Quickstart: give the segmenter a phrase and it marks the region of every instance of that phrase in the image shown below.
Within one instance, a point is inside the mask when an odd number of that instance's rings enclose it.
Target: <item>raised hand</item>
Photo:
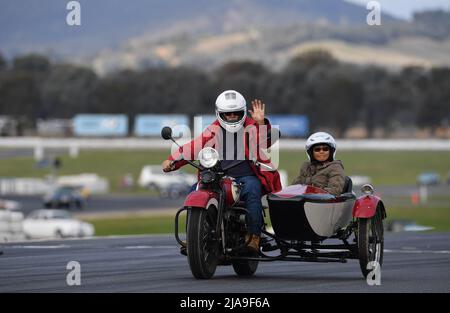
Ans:
[[[265,109],[265,105],[261,100],[257,99],[256,99],[251,102],[252,104],[252,110],[249,110],[250,113],[252,118],[259,124],[262,125],[264,124]]]
[[[175,168],[172,162],[173,161],[167,160],[165,160],[162,164],[162,168],[164,172],[169,172],[174,170]]]

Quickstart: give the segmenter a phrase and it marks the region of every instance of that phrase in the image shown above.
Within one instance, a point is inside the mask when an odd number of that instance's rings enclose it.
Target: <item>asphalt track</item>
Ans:
[[[0,257],[0,292],[97,292],[202,293],[218,292],[223,293],[262,293],[271,292],[290,293],[325,292],[450,292],[450,233],[387,233],[385,241],[385,255],[380,286],[368,286],[362,277],[357,260],[350,260],[347,264],[335,263],[317,263],[279,262],[261,263],[255,276],[250,278],[238,278],[230,267],[219,267],[213,280],[196,280],[191,275],[186,258],[180,254],[173,236],[169,235],[99,238],[78,240],[42,241],[6,244],[2,246],[3,253]],[[65,268],[70,261],[79,261],[81,268],[81,286],[67,286],[66,276],[70,271]]]

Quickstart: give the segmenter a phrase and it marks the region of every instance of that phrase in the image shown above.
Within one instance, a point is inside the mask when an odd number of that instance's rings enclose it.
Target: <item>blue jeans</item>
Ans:
[[[238,183],[242,184],[240,196],[241,201],[245,202],[245,207],[248,211],[247,222],[249,229],[249,233],[257,235],[260,235],[263,223],[263,209],[261,200],[262,194],[261,189],[261,183],[256,176],[244,176],[235,178]],[[196,189],[197,184],[194,184],[191,188],[190,193]]]

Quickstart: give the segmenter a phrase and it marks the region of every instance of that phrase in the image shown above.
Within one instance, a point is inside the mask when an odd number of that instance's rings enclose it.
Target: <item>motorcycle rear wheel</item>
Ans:
[[[253,275],[256,271],[258,267],[259,262],[258,261],[248,260],[237,260],[232,262],[232,265],[235,272],[238,276],[248,277]]]

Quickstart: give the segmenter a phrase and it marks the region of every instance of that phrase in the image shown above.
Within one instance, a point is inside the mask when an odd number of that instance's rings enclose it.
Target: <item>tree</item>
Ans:
[[[384,68],[372,66],[362,70],[361,75],[361,79],[364,85],[364,100],[362,106],[362,113],[361,117],[365,126],[369,137],[373,137],[374,130],[378,127],[384,127],[389,119],[393,116],[390,110],[390,105],[386,98],[386,88],[389,84],[384,83],[389,79],[389,75]]]
[[[59,64],[52,67],[45,81],[42,86],[42,100],[43,104],[39,113],[41,118],[53,117],[66,118],[72,118],[75,114],[89,112],[93,109],[93,93],[98,83],[98,79],[95,73],[90,69],[84,67],[67,64]]]
[[[106,113],[127,113],[130,117],[137,114],[154,113],[166,114],[171,112],[176,113],[182,113],[193,115],[200,113],[211,112],[211,101],[209,94],[211,90],[209,79],[205,73],[189,68],[181,67],[179,68],[171,68],[149,69],[141,72],[127,71],[122,71],[111,75],[101,80],[95,94],[96,109],[101,112]]]
[[[138,88],[139,78],[136,72],[129,70],[124,70],[109,75],[101,79],[93,93],[93,106],[89,112],[92,113],[116,113],[135,112],[137,97],[141,96]]]
[[[230,62],[217,69],[214,74],[213,85],[213,92],[215,97],[225,90],[229,89],[233,89],[244,95],[248,102],[256,98],[263,98],[266,96],[265,79],[269,76],[269,72],[262,64],[248,61],[244,61],[240,62]]]
[[[425,90],[425,100],[422,107],[420,109],[417,120],[419,126],[426,127],[430,127],[433,131],[439,126],[447,124],[447,126],[450,119],[450,107],[449,103],[450,95],[450,68],[433,68],[430,72],[430,81],[428,86]]]
[[[307,82],[309,73],[304,67],[293,67],[291,68],[287,68],[280,73],[270,75],[265,79],[265,83],[263,84],[263,88],[268,94],[269,103],[273,104],[274,108],[270,108],[276,113],[285,114],[309,114],[308,109],[311,106],[309,102],[314,101]]]
[[[215,74],[216,80],[221,80],[231,76],[239,75],[241,73],[246,73],[252,76],[256,77],[265,75],[269,71],[260,63],[249,61],[233,61],[224,64],[216,70]]]
[[[338,137],[343,135],[347,129],[355,123],[356,116],[358,116],[358,110],[362,107],[364,92],[362,83],[353,74],[356,70],[350,66],[342,66],[329,70],[322,69],[312,73],[308,83],[312,91],[313,97],[308,109],[311,120],[312,128],[331,128],[335,130]]]
[[[39,55],[35,54],[26,55],[17,57],[13,60],[13,70],[18,71],[22,71],[36,75],[40,75],[48,73],[50,71],[51,67],[50,61],[44,56]]]
[[[0,72],[5,71],[7,66],[7,63],[5,59],[1,53],[0,54]]]
[[[22,116],[26,116],[28,120],[27,122],[34,124],[36,117],[36,112],[41,103],[40,92],[33,77],[27,73],[12,71],[0,78],[0,112],[6,115],[10,115],[20,120]]]
[[[307,69],[310,69],[317,66],[322,66],[330,68],[335,66],[339,64],[339,63],[332,55],[329,51],[322,49],[312,49],[314,50],[309,50],[301,53],[292,59],[287,65],[286,69],[298,67],[303,67]]]
[[[139,74],[139,86],[140,94],[137,100],[137,105],[136,109],[141,113],[165,113],[172,112],[188,114],[192,116],[200,113],[211,112],[211,108],[210,104],[213,103],[210,98],[211,87],[209,78],[206,74],[198,70],[186,67],[147,70]]]

